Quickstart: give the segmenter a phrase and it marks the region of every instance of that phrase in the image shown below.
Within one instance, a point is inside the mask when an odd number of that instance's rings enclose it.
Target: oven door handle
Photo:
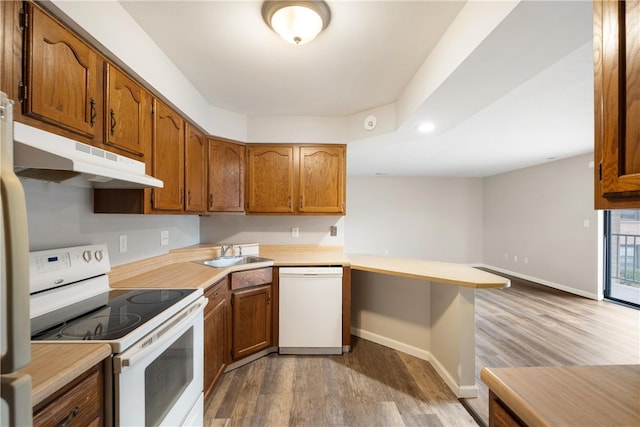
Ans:
[[[119,355],[114,358],[114,373],[119,373],[134,365],[150,353],[154,352],[158,348],[173,341],[186,331],[191,325],[193,321],[204,309],[209,300],[202,298],[185,309],[180,313],[137,343],[130,349]]]

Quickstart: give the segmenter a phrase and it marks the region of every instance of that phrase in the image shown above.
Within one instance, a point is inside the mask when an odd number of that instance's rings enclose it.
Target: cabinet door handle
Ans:
[[[267,305],[270,305],[271,301],[271,292],[268,292],[267,295]]]
[[[60,425],[60,427],[66,427],[72,419],[73,419],[79,414],[80,410],[79,406],[75,406],[77,407],[73,408],[67,417]]]
[[[188,199],[188,203],[190,206],[192,198],[191,193],[191,192],[189,189],[187,195]]]
[[[212,208],[213,206],[213,196],[211,193],[209,196],[209,207]]]
[[[113,109],[110,109],[110,121],[111,119],[110,132],[110,133],[112,137],[115,133],[116,122],[115,117],[115,113]]]
[[[288,208],[291,208],[292,206],[291,196],[289,196],[288,199]]]
[[[303,197],[301,194],[300,199],[300,209],[304,208],[303,207]]]
[[[96,112],[95,103],[95,99],[96,98],[92,97],[90,99],[90,127],[93,128],[95,124]]]

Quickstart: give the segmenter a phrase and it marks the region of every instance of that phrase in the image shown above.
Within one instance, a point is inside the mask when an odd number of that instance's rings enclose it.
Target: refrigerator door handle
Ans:
[[[1,382],[1,392],[2,398],[9,406],[8,414],[2,414],[2,425],[17,426],[32,426],[32,409],[31,405],[25,405],[24,402],[31,402],[31,385],[32,387],[31,376],[22,374],[24,375],[2,375]],[[8,415],[8,419],[4,418]]]
[[[24,190],[13,168],[13,102],[6,99],[5,93],[0,93],[0,104],[3,106],[0,119],[0,202],[2,234],[0,238],[1,291],[2,308],[2,327],[0,369],[1,374],[14,372],[30,363],[30,346],[29,261],[28,257],[29,249],[26,204]]]

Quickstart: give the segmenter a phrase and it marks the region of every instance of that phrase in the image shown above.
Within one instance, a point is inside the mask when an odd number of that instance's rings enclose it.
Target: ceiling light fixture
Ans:
[[[299,45],[307,43],[314,39],[318,34],[328,26],[331,18],[331,12],[325,1],[298,1],[268,0],[263,2],[262,11],[262,15],[265,23],[285,40],[290,43]]]

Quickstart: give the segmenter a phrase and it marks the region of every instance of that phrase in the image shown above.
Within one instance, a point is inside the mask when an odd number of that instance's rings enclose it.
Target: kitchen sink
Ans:
[[[256,263],[263,262],[274,261],[271,259],[250,255],[245,256],[229,256],[216,258],[197,262],[212,267],[219,268],[228,267],[234,265],[240,265]]]

